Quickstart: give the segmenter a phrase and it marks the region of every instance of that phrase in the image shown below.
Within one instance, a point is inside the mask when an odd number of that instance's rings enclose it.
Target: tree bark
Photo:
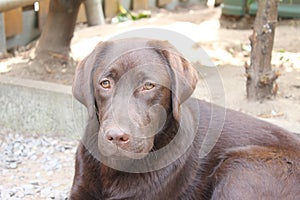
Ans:
[[[68,63],[69,59],[70,49],[70,45],[76,23],[76,20],[80,4],[85,0],[51,0],[50,3],[49,11],[46,23],[44,27],[36,49],[36,59],[44,63],[51,60],[55,59],[62,63]]]
[[[246,84],[247,90],[247,98],[250,100],[257,100],[261,101],[272,98],[276,93],[277,89],[276,80],[278,78],[278,74],[272,70],[271,62],[274,37],[275,29],[277,21],[277,14],[278,0],[258,0],[258,8],[255,21],[254,26],[253,34],[249,37],[251,44],[251,61],[250,66],[246,66],[246,72],[247,80]]]

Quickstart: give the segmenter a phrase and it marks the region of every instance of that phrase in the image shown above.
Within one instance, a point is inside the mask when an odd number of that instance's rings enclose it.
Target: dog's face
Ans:
[[[178,121],[180,117],[180,104],[190,96],[194,89],[197,81],[197,76],[194,70],[169,43],[165,42],[133,38],[135,39],[131,39],[100,43],[91,54],[78,66],[73,86],[73,90],[74,96],[88,108],[91,125],[97,133],[92,134],[88,132],[89,137],[96,137],[99,151],[105,156],[111,156],[137,158],[141,158],[151,151],[155,150],[155,137],[163,132],[169,122],[173,120]]]
[[[105,63],[105,71],[100,68],[96,69],[93,75],[93,83],[95,100],[98,110],[98,117],[100,124],[98,139],[99,148],[104,155],[113,155],[127,154],[132,157],[133,155],[138,156],[149,152],[152,148],[155,134],[159,132],[163,127],[166,118],[166,114],[170,113],[171,109],[170,75],[168,70],[166,61],[156,52],[152,49],[142,49],[120,55],[113,63]]]

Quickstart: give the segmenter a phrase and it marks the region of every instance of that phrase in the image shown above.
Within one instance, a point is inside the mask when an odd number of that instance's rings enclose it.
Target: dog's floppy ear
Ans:
[[[149,46],[153,46],[166,60],[170,68],[172,81],[171,85],[172,95],[172,106],[174,119],[179,121],[180,111],[180,105],[191,96],[195,88],[198,81],[198,76],[197,72],[194,68],[169,42],[165,41],[152,41]]]
[[[104,43],[100,42],[95,48],[84,60],[80,62],[76,69],[75,74],[75,76],[73,81],[72,92],[75,98],[84,105],[85,105],[88,111],[89,117],[90,118],[94,118],[92,117],[96,116],[95,109],[95,102],[93,88],[93,72],[96,67],[97,67],[99,59],[101,52],[105,46]]]

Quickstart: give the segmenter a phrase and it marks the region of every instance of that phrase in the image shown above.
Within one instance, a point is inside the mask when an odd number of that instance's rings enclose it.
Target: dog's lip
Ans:
[[[148,151],[147,153],[143,152],[143,150],[141,150],[137,152],[133,152],[127,151],[123,149],[119,148],[116,148],[116,151],[111,151],[111,152],[107,154],[107,152],[105,156],[115,159],[139,159],[143,158],[148,155]]]
[[[147,145],[147,147],[145,148],[139,148],[135,149],[132,151],[128,150],[114,144],[110,144],[109,147],[107,145],[104,149],[103,147],[99,149],[102,154],[107,157],[115,158],[119,158],[119,159],[123,158],[136,159],[140,159],[146,157],[150,152],[152,148],[152,145]]]
[[[149,153],[148,149],[142,148],[135,149],[132,151],[126,150],[128,149],[124,149],[121,147],[117,147],[116,152],[114,153],[118,154],[131,158],[139,157],[143,156],[143,157],[147,155]]]

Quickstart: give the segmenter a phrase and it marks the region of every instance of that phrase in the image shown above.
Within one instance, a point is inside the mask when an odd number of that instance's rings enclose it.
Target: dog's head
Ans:
[[[73,93],[76,99],[87,107],[89,116],[88,124],[85,135],[85,141],[96,141],[96,145],[103,155],[125,156],[133,158],[141,158],[157,148],[155,143],[159,134],[165,134],[164,139],[167,133],[166,129],[180,119],[180,106],[192,93],[196,85],[198,78],[197,73],[187,60],[183,58],[179,52],[171,45],[165,41],[151,40],[136,38],[119,40],[100,43],[89,56],[82,61],[77,68],[73,85]],[[95,146],[93,142],[87,142]],[[159,141],[160,144],[165,142]],[[170,141],[166,140],[166,144]]]

